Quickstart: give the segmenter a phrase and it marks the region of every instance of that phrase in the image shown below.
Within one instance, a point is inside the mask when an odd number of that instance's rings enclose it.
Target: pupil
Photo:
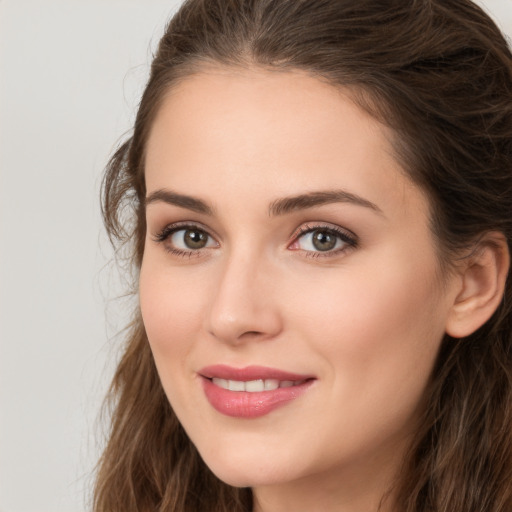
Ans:
[[[185,242],[186,246],[192,249],[199,249],[205,247],[207,242],[207,234],[203,232],[195,230],[187,230],[185,233]]]
[[[313,235],[313,244],[316,249],[320,251],[325,251],[330,250],[334,248],[336,244],[336,237],[330,233],[323,231],[316,231]]]

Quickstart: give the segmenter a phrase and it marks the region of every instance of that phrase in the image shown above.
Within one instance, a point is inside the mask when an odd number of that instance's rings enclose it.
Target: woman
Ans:
[[[139,274],[139,305],[112,387],[112,431],[99,467],[95,498],[95,511],[293,511],[494,512],[512,510],[512,428],[511,287],[508,276],[512,218],[512,56],[501,33],[483,11],[468,0],[314,0],[190,0],[174,16],[161,41],[139,109],[133,135],[113,156],[105,176],[103,204],[107,228],[115,243],[131,243],[133,265]]]

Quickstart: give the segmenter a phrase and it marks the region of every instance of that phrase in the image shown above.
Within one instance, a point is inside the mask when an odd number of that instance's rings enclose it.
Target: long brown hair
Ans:
[[[272,69],[300,69],[340,87],[350,88],[357,103],[395,131],[395,155],[412,179],[429,194],[432,209],[432,230],[438,243],[440,259],[446,268],[462,248],[469,248],[482,233],[498,230],[506,236],[510,250],[512,235],[512,56],[506,41],[490,18],[470,0],[187,0],[169,23],[153,61],[149,80],[143,95],[132,136],[117,150],[106,169],[103,191],[103,214],[108,233],[116,246],[130,246],[133,268],[140,269],[145,233],[144,151],[149,129],[165,93],[176,83],[210,63],[232,66],[260,66]],[[396,512],[511,512],[512,500],[512,283],[508,278],[503,302],[487,324],[465,339],[445,338],[426,392],[424,417],[395,486]],[[250,490],[233,488],[217,479],[204,464],[176,418],[160,384],[141,319],[136,312],[110,392],[112,420],[108,442],[99,466],[94,498],[94,512],[158,511],[183,512],[250,512],[253,503]]]

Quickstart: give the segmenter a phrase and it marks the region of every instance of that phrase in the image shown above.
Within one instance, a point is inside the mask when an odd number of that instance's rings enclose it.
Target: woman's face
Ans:
[[[443,334],[455,288],[448,277],[441,278],[429,224],[428,203],[422,192],[406,178],[391,152],[390,132],[358,107],[343,92],[303,73],[213,68],[186,79],[168,94],[157,116],[148,141],[146,165],[147,201],[147,235],[140,278],[140,301],[145,327],[164,389],[177,416],[207,464],[222,479],[233,485],[259,487],[315,480],[328,483],[330,475],[356,481],[371,471],[381,476],[395,466],[411,431]]]

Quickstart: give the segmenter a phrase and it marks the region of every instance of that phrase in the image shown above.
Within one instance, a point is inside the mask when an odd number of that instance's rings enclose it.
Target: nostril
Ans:
[[[239,339],[248,339],[260,337],[264,336],[264,333],[263,333],[259,331],[245,331],[240,337],[239,335]]]

